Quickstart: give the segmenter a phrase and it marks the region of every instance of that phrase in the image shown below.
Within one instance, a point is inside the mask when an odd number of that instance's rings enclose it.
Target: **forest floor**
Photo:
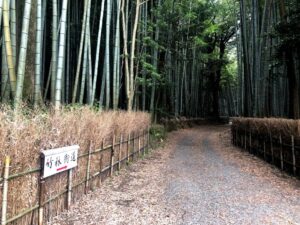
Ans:
[[[217,225],[228,224],[276,224],[280,225],[291,224],[300,224],[300,181],[285,174],[274,167],[255,157],[232,146],[230,142],[229,126],[203,126],[198,128],[180,130],[170,134],[164,147],[154,151],[144,159],[132,164],[117,175],[104,182],[101,188],[89,194],[73,206],[71,210],[53,219],[49,224],[57,225],[110,224],[160,224],[191,224],[208,225],[213,224]]]

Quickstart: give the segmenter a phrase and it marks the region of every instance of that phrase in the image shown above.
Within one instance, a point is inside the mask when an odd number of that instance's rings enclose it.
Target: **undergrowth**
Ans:
[[[39,165],[39,154],[41,150],[49,149],[77,144],[80,146],[80,154],[87,151],[90,142],[93,148],[99,148],[104,139],[106,143],[110,143],[113,132],[117,135],[123,134],[125,138],[130,132],[138,132],[142,130],[146,130],[150,123],[150,117],[147,113],[139,112],[113,111],[108,111],[100,112],[87,107],[65,108],[59,112],[36,110],[32,110],[24,108],[21,113],[16,113],[12,110],[2,105],[0,112],[0,159],[3,159],[5,155],[9,155],[12,160],[12,172],[16,172],[29,167],[35,167]]]
[[[164,125],[155,124],[151,126],[150,131],[150,136],[151,140],[150,145],[151,143],[151,148],[154,149],[160,146],[164,143],[165,140],[167,135],[167,131]]]

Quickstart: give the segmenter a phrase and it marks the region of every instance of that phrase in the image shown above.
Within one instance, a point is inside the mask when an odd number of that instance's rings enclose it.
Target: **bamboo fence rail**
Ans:
[[[113,175],[116,170],[121,170],[122,166],[140,157],[145,155],[146,151],[149,151],[150,135],[149,129],[147,130],[129,135],[125,141],[122,134],[118,139],[114,134],[110,145],[104,145],[104,139],[99,149],[92,150],[92,143],[89,143],[89,148],[87,152],[79,155],[78,160],[86,159],[85,166],[78,165],[78,168],[66,171],[49,178],[41,179],[41,167],[26,170],[16,174],[9,174],[10,162],[10,158],[6,157],[4,161],[3,175],[0,179],[0,184],[2,187],[1,199],[2,203],[1,225],[12,224],[20,224],[24,225],[29,224],[45,224],[45,221],[49,221],[53,215],[54,210],[56,215],[62,210],[71,208],[72,203],[77,200],[93,188],[92,183],[97,177],[99,186],[105,178]],[[10,188],[14,188],[9,184],[16,179],[28,176],[29,175],[34,175],[38,177],[36,180],[38,188],[37,195],[38,203],[32,206],[24,209],[16,213],[8,213],[10,206],[15,202],[9,202],[8,197]],[[63,190],[53,196],[47,197],[45,190],[50,181],[55,182],[55,176],[63,176],[60,174],[66,174],[67,178]],[[75,182],[76,174],[81,172],[85,172],[85,178]],[[22,195],[22,190],[19,190],[18,194]],[[94,157],[98,155],[98,160]],[[74,197],[76,192],[77,198]],[[110,156],[104,155],[108,153]],[[53,204],[55,208],[53,211]]]
[[[247,151],[251,154],[253,154],[278,167],[282,170],[291,173],[295,176],[300,176],[300,137],[296,137],[292,135],[288,136],[276,135],[269,131],[269,133],[262,133],[258,131],[243,127],[231,126],[232,138],[232,143],[237,146]]]

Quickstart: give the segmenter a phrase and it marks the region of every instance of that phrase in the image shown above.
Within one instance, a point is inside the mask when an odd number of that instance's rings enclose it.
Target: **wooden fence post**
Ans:
[[[100,186],[102,183],[102,174],[103,160],[103,155],[101,152],[100,155],[101,153],[100,158],[100,167],[99,176]],[[103,143],[102,145],[102,150],[103,148]]]
[[[138,155],[140,158],[141,148],[141,142],[140,137],[141,135],[139,131],[138,138]]]
[[[131,136],[129,132],[128,136],[127,145],[127,163],[131,162],[130,161],[130,156],[129,158],[130,152],[130,142]]]
[[[132,160],[134,160],[135,152],[136,154],[135,150],[135,146],[136,140],[135,142],[136,136],[136,132],[133,132],[133,145],[132,156]]]
[[[280,156],[281,166],[281,170],[285,169],[284,168],[283,153],[283,151],[282,138],[281,133],[279,137],[280,145]]]
[[[67,198],[67,209],[69,210],[71,208],[72,196],[72,173],[73,169],[70,169],[68,172],[68,186],[67,191],[68,189]]]
[[[10,157],[8,156],[5,157],[4,165],[4,169],[3,184],[2,202],[2,212],[1,221],[1,225],[5,225],[6,224],[7,214],[7,209],[8,187],[9,170],[10,166]]]
[[[147,133],[148,131],[147,140],[147,151],[149,154],[150,144],[150,128],[148,125],[148,129]]]
[[[249,131],[249,152],[252,153],[252,139],[251,128]]]
[[[231,134],[231,140],[233,146],[234,144],[234,130],[231,126],[231,132],[232,136]]]
[[[91,156],[91,141],[89,144],[88,157],[88,159],[86,171],[86,176],[85,189],[85,193],[87,193],[89,185],[90,174],[90,170]]]
[[[265,137],[263,140],[263,146],[264,150],[263,148],[264,156],[264,160],[266,160],[266,146]]]
[[[235,129],[235,145],[238,146],[239,146],[238,137],[238,129]]]
[[[271,150],[272,164],[276,163],[275,162],[274,159],[274,155],[273,142],[272,135],[270,131],[270,146]]]
[[[146,132],[144,129],[143,134],[143,156],[145,156],[145,152],[146,142]]]
[[[44,223],[44,208],[42,207],[44,207],[43,203],[44,205],[45,187],[45,180],[40,177],[40,183],[39,198],[39,202],[38,219],[38,223],[39,225],[43,225]]]
[[[295,149],[295,145],[294,136],[290,137],[292,138],[292,151],[293,165],[293,172],[295,176],[296,174],[296,164]]]
[[[112,144],[111,151],[111,158],[110,163],[111,161],[110,170],[110,176],[114,175],[113,174],[114,166],[114,158],[115,144],[115,134],[113,134]]]
[[[123,136],[121,133],[120,137],[119,150],[119,158],[118,156],[119,160],[118,165],[118,169],[120,172],[121,168],[122,154],[122,148],[123,140]]]
[[[244,149],[247,150],[247,131],[245,128],[244,139],[244,143],[245,141],[244,145]]]

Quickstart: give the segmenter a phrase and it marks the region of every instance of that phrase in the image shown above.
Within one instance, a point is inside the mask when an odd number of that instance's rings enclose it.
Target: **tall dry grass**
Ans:
[[[296,137],[300,137],[300,120],[285,119],[277,118],[233,118],[232,120],[232,124],[234,128],[238,128],[242,129],[251,130],[258,133],[263,134],[270,134],[277,136],[281,135],[283,137],[288,137],[288,138],[292,135]]]
[[[6,155],[10,156],[12,160],[12,172],[18,172],[27,168],[31,168],[39,166],[39,154],[41,150],[48,149],[77,144],[80,146],[80,154],[87,151],[89,142],[91,142],[93,148],[100,148],[103,138],[109,144],[113,133],[127,135],[132,132],[136,132],[147,128],[150,124],[150,117],[147,113],[141,112],[110,111],[98,112],[87,107],[63,109],[59,114],[51,111],[32,110],[24,109],[22,113],[17,114],[12,110],[6,107],[2,107],[0,111],[0,161]]]
[[[30,169],[39,167],[40,161],[39,159],[41,150],[54,148],[77,144],[80,146],[79,155],[87,152],[90,143],[92,150],[99,149],[104,139],[105,145],[111,144],[113,133],[115,133],[119,138],[121,133],[126,139],[129,133],[138,132],[147,129],[150,124],[150,118],[149,114],[141,112],[110,111],[100,112],[92,110],[88,107],[78,108],[67,108],[57,113],[50,111],[33,110],[25,109],[20,113],[16,113],[11,109],[2,106],[0,113],[0,156],[1,168],[3,167],[2,162],[5,155],[11,156],[11,165],[10,174],[13,174],[26,171]],[[39,173],[32,174],[20,177],[9,182],[8,201],[8,216],[11,217],[16,215],[25,210],[38,204],[39,188]],[[60,193],[66,189],[67,179],[66,172],[47,179],[46,184],[45,199],[49,199],[53,195]],[[78,183],[86,178],[87,157],[78,160],[78,167],[74,170],[73,177],[74,183]],[[51,211],[58,212],[65,207],[64,197],[57,199],[53,206],[48,205],[47,214],[47,218],[51,217]],[[91,171],[99,171],[99,160],[100,154],[92,157],[91,167]],[[36,213],[34,214],[29,214],[23,219],[15,224],[29,224]],[[104,166],[109,164],[109,152],[102,152]],[[79,189],[74,194],[78,197],[82,196],[84,192]],[[2,197],[2,193],[0,191],[0,201]]]

